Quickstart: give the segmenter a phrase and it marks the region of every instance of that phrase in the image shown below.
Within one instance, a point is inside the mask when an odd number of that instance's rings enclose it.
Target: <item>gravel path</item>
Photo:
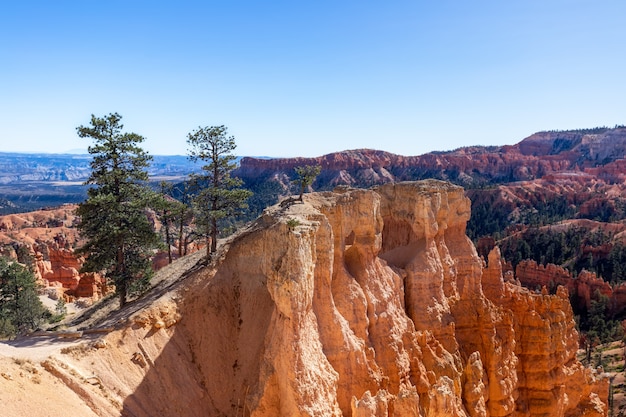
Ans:
[[[172,289],[180,280],[185,278],[189,272],[194,270],[204,257],[205,251],[199,251],[176,260],[171,264],[157,271],[152,281],[153,288],[144,296],[129,303],[126,308],[120,311],[117,298],[111,298],[95,305],[93,309],[86,309],[77,317],[72,317],[67,325],[68,331],[97,327],[105,327],[112,326],[159,298]],[[0,357],[9,357],[23,359],[28,359],[35,362],[40,362],[52,355],[59,353],[64,348],[83,343],[98,338],[98,334],[84,334],[80,337],[76,338],[59,337],[55,334],[48,336],[27,336],[8,341],[0,341]]]

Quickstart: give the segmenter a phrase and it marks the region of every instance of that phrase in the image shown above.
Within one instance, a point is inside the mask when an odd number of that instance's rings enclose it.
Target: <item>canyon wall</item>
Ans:
[[[434,152],[417,156],[402,156],[378,150],[366,149],[348,150],[312,158],[278,158],[268,159],[244,157],[234,175],[244,180],[246,184],[256,184],[263,181],[277,181],[289,189],[289,178],[293,179],[295,166],[318,165],[323,168],[314,185],[315,190],[328,189],[338,185],[365,187],[393,182],[431,178],[445,179],[460,184],[475,185],[479,183],[507,183],[515,181],[531,181],[548,175],[563,175],[568,179],[592,177],[610,183],[622,183],[624,178],[626,147],[626,127],[573,131],[541,132],[531,135],[515,145],[495,146],[469,146],[446,152]]]
[[[98,349],[75,352],[65,359],[84,375],[99,375],[101,386],[95,397],[106,396],[113,411],[132,416],[381,416],[607,416],[608,383],[575,359],[578,338],[565,287],[554,295],[536,293],[504,280],[498,250],[491,251],[487,269],[464,232],[471,208],[462,188],[441,181],[428,181],[384,185],[374,190],[351,189],[305,195],[304,202],[268,208],[262,217],[227,243],[216,264],[195,270],[173,294],[145,307],[127,321],[117,321],[118,330],[109,334]]]
[[[563,285],[572,297],[571,301],[580,307],[589,310],[596,291],[608,298],[609,315],[618,316],[622,314],[626,308],[626,284],[621,284],[612,286],[594,273],[584,270],[575,277],[568,270],[552,264],[542,265],[532,260],[523,260],[516,266],[515,276],[521,284],[528,288],[535,289],[545,287],[550,290]]]

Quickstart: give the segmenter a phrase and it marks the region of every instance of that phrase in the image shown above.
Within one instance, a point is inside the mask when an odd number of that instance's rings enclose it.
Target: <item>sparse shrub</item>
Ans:
[[[303,195],[307,187],[313,184],[316,178],[321,172],[321,166],[317,165],[313,165],[309,166],[299,166],[294,169],[296,173],[297,177],[294,182],[300,186],[299,195],[298,201],[303,201]]]
[[[63,320],[67,314],[67,310],[64,299],[59,297],[55,306],[55,314],[52,315],[49,320],[50,323],[57,323]]]
[[[294,218],[290,218],[286,223],[289,229],[289,230],[293,231],[297,226],[301,225],[301,223],[298,219]]]

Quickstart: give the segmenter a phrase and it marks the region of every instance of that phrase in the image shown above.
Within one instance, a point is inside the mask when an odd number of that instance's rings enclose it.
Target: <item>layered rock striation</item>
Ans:
[[[35,276],[44,291],[54,298],[65,297],[66,301],[72,298],[89,298],[93,301],[97,301],[113,289],[107,287],[105,278],[98,274],[79,272],[85,259],[74,252],[79,238],[76,224],[78,220],[75,214],[76,205],[67,204],[55,209],[40,210],[31,212],[0,216],[0,255],[5,256],[26,264],[32,263]]]
[[[613,316],[620,316],[626,308],[626,284],[612,285],[605,281],[594,273],[583,269],[575,278],[571,272],[559,266],[551,264],[542,265],[532,260],[523,260],[517,266],[515,272],[516,277],[522,285],[531,289],[546,288],[551,291],[559,286],[567,288],[572,303],[578,308],[591,309],[591,302],[595,297],[597,291],[608,298],[609,313]]]
[[[78,231],[75,226],[78,220],[75,214],[76,205],[67,204],[55,209],[40,210],[31,212],[0,216],[0,254],[26,264],[32,263],[35,276],[44,291],[54,298],[65,297],[66,301],[72,298],[89,298],[93,301],[97,301],[113,289],[107,287],[105,278],[98,274],[79,272],[85,259],[76,254],[74,250],[79,239]]]
[[[347,185],[363,187],[401,181],[435,178],[447,180],[462,184],[489,183],[507,183],[515,181],[531,181],[546,176],[563,175],[567,178],[590,177],[610,183],[622,183],[626,174],[626,127],[620,126],[612,129],[604,128],[570,131],[538,132],[513,145],[484,147],[480,146],[465,147],[446,152],[434,152],[417,156],[403,156],[378,150],[366,149],[348,150],[312,158],[283,158],[267,159],[243,157],[235,174],[249,184],[255,184],[261,181],[276,181],[289,188],[289,178],[294,178],[294,168],[303,165],[320,165],[323,173],[316,180],[315,189],[328,189],[338,185]]]
[[[78,298],[89,298],[93,301],[97,301],[111,291],[102,275],[94,273],[79,272],[84,261],[83,257],[76,254],[70,243],[65,239],[64,235],[57,235],[52,240],[46,241],[37,240],[32,246],[33,256],[35,260],[35,275],[44,288],[56,289],[59,296]]]
[[[270,207],[258,221],[230,241],[215,266],[197,269],[169,300],[142,310],[118,330],[107,336],[104,350],[74,356],[72,365],[85,374],[99,374],[104,395],[126,415],[141,416],[428,416],[605,416],[609,384],[576,361],[577,333],[564,287],[555,295],[536,293],[504,280],[498,250],[491,251],[486,269],[465,232],[471,205],[460,187],[435,180],[385,185],[373,190],[350,189],[306,195],[304,203]]]

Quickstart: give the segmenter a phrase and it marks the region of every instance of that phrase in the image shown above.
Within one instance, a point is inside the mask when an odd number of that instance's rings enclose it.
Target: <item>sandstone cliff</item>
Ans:
[[[121,311],[105,325],[116,323],[117,331],[45,363],[68,386],[77,386],[84,401],[101,415],[172,416],[606,416],[607,384],[576,361],[577,335],[565,288],[552,295],[532,292],[504,280],[498,250],[492,251],[485,269],[465,231],[471,205],[461,188],[438,180],[385,185],[375,190],[351,190],[305,195],[305,202],[268,208],[260,219],[227,243],[215,263],[193,270],[170,292],[126,319]],[[97,375],[97,388],[85,387],[85,376]]]

